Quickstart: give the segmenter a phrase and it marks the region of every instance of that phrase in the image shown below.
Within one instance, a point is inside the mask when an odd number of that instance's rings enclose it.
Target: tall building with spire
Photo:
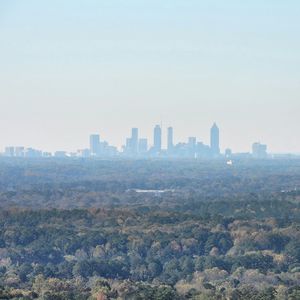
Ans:
[[[210,137],[210,144],[211,152],[213,156],[218,156],[220,154],[220,150],[219,133],[219,129],[215,122],[211,128]]]

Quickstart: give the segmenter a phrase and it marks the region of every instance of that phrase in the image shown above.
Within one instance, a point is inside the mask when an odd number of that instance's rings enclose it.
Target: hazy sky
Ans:
[[[88,134],[97,132],[112,144],[120,146],[130,133],[130,127],[139,127],[141,136],[149,137],[152,144],[152,129],[156,123],[163,122],[164,127],[173,125],[175,141],[186,140],[188,136],[194,136],[208,144],[210,127],[215,120],[221,129],[221,148],[231,147],[235,151],[249,151],[252,143],[256,141],[267,143],[271,152],[300,152],[300,0],[147,0],[25,0],[0,0],[0,148],[9,145],[24,145],[49,150],[73,150],[88,147]]]

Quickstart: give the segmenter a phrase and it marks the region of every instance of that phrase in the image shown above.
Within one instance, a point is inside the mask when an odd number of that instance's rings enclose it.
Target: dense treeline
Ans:
[[[0,162],[1,193],[0,230],[0,299],[216,299],[300,299],[300,249],[299,162],[242,162],[234,169],[220,161],[214,164],[185,162],[135,162],[69,161],[65,162],[9,161]],[[169,189],[167,193],[139,192],[129,190],[135,188],[144,189]],[[9,173],[13,177],[10,186],[6,177]]]
[[[101,290],[104,282],[110,293],[122,294],[121,286],[125,284],[131,288],[137,289],[142,288],[151,294],[151,286],[155,285],[165,287],[169,292],[182,298],[195,298],[204,294],[210,297],[221,295],[225,296],[255,288],[255,293],[264,293],[271,287],[270,292],[286,295],[300,284],[300,239],[299,224],[288,219],[274,218],[263,220],[256,219],[248,220],[218,215],[195,216],[188,213],[164,212],[150,208],[147,213],[128,208],[124,209],[59,210],[22,211],[18,210],[1,211],[0,229],[0,277],[2,286],[11,289],[22,287],[31,291],[37,281],[47,289],[50,284],[66,285],[66,294],[73,290],[76,278],[80,283],[80,288],[90,297],[96,287],[89,286],[91,280],[101,281]],[[38,296],[39,290],[34,290]]]

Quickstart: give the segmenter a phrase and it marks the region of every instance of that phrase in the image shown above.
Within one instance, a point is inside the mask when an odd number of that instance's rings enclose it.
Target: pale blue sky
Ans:
[[[209,129],[214,120],[220,125],[222,149],[230,146],[235,151],[249,151],[252,142],[260,141],[268,144],[271,152],[300,152],[300,1],[296,0],[180,0],[108,0],[104,1],[98,0],[0,0],[0,149],[7,145],[25,145],[52,151],[59,149],[74,150],[88,146],[88,134],[98,132],[111,143],[120,146],[129,134],[131,127],[139,127],[142,136],[152,137],[152,126],[162,121],[164,126],[173,125],[175,140],[186,140],[189,135],[209,143]]]

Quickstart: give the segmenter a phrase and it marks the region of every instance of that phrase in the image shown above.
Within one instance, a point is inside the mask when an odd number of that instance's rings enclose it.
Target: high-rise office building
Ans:
[[[195,158],[196,156],[196,137],[189,137],[188,140],[187,149],[186,153],[188,157],[192,157]]]
[[[93,156],[98,156],[100,152],[100,136],[97,134],[94,134],[90,135],[90,155]]]
[[[126,144],[124,148],[124,153],[126,153],[128,155],[134,155],[138,153],[139,140],[138,137],[138,128],[132,128],[131,133],[131,137],[126,139]]]
[[[254,158],[258,158],[262,159],[267,157],[267,145],[262,144],[257,142],[252,145],[252,154]]]
[[[169,127],[168,129],[167,142],[167,148],[168,152],[171,152],[172,151],[174,146],[173,141],[173,127]]]
[[[148,140],[145,138],[141,138],[140,140],[139,138],[139,142],[138,151],[139,153],[144,154],[148,151]]]
[[[196,137],[189,137],[188,140],[188,144],[190,148],[195,148],[196,144]]]
[[[162,134],[161,127],[158,125],[156,125],[154,129],[154,145],[153,147],[156,152],[160,152],[162,147]]]
[[[130,151],[130,150],[132,146],[130,145],[132,145],[132,141],[131,138],[126,138],[126,142],[125,149],[127,152]]]
[[[132,128],[131,143],[131,152],[133,153],[137,153],[138,151],[138,128]]]
[[[219,129],[215,122],[211,128],[210,137],[210,143],[211,151],[213,156],[218,156],[220,153],[219,136]]]
[[[19,146],[15,148],[15,156],[18,157],[24,157],[25,153],[25,148],[21,146]]]

